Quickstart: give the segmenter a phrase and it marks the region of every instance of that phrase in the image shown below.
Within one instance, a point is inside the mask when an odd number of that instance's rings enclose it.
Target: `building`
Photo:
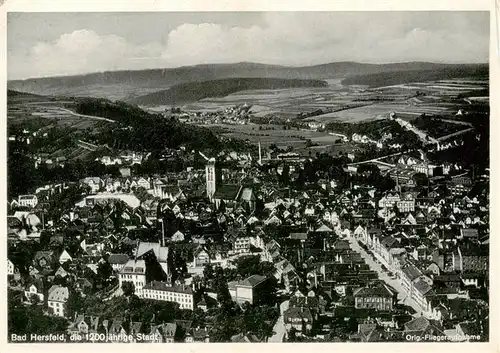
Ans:
[[[101,189],[103,185],[103,181],[100,178],[96,177],[88,177],[81,180],[80,183],[86,185],[90,188],[91,193],[96,193]]]
[[[24,292],[24,295],[27,301],[31,302],[34,297],[36,297],[39,302],[43,302],[44,298],[43,290],[44,290],[43,282],[40,280],[38,280],[33,283],[27,286]]]
[[[108,258],[108,263],[112,266],[113,270],[119,272],[129,260],[129,256],[126,254],[110,254]]]
[[[26,207],[34,208],[38,203],[38,199],[36,195],[20,195],[18,198],[18,202],[19,206]]]
[[[260,291],[265,285],[267,278],[264,276],[257,275],[253,275],[242,281],[238,282],[229,282],[228,285],[230,294],[233,300],[239,303],[249,302],[250,304],[254,303]]]
[[[129,260],[123,267],[119,273],[118,277],[120,286],[121,288],[124,282],[132,282],[135,287],[135,293],[137,294],[141,293],[142,289],[146,284],[146,265],[144,260]]]
[[[206,169],[206,193],[210,200],[211,200],[217,188],[221,181],[221,172],[220,168],[217,168],[216,162],[215,158],[207,159]]]
[[[13,263],[8,258],[7,263],[7,275],[10,276],[14,275],[15,271],[15,267]]]
[[[299,333],[302,334],[312,330],[313,318],[311,311],[307,308],[301,307],[294,307],[286,310],[283,315],[284,317],[284,321],[286,330],[289,331],[293,328]]]
[[[382,283],[377,283],[377,284],[370,286],[360,288],[354,292],[355,304],[355,309],[373,309],[381,311],[392,311],[393,307],[394,299],[394,293]]]
[[[58,316],[65,317],[65,305],[68,299],[69,295],[69,291],[67,287],[63,287],[59,285],[53,285],[48,292],[48,307],[52,309],[53,313]]]
[[[194,302],[193,291],[190,286],[182,285],[175,285],[171,286],[169,283],[156,281],[152,281],[144,286],[142,289],[141,297],[145,299],[152,299],[161,301],[165,301],[174,302],[178,303],[181,309],[185,309],[194,310]]]

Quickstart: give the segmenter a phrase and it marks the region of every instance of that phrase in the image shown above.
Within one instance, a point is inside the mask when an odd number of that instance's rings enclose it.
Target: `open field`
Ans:
[[[460,109],[460,105],[455,98],[460,94],[479,92],[488,88],[488,81],[471,79],[455,80],[451,79],[426,82],[417,82],[409,84],[402,84],[373,88],[358,85],[342,86],[338,80],[329,80],[329,87],[270,90],[253,90],[243,91],[220,98],[208,98],[183,106],[186,111],[206,111],[213,112],[236,105],[245,103],[252,106],[251,112],[258,117],[270,115],[292,118],[299,114],[322,110],[324,114],[308,118],[305,120],[324,122],[333,121],[357,123],[386,117],[392,112],[399,114],[405,119],[410,120],[423,114],[430,115],[452,116]],[[484,102],[484,98],[474,98],[469,101]],[[468,103],[468,98],[463,98],[463,106]]]
[[[64,99],[51,99],[47,97],[33,95],[12,93],[8,95],[7,110],[8,123],[16,123],[26,121],[35,118],[46,120],[46,126],[43,128],[47,129],[55,125],[80,129],[94,128],[103,121],[112,122],[103,118],[83,115],[79,114],[72,110],[76,103],[76,101]]]

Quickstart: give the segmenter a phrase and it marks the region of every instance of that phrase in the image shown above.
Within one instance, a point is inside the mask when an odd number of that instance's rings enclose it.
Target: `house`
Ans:
[[[462,338],[464,340],[462,341],[470,342],[479,341],[481,338],[481,327],[478,323],[470,322],[463,322],[456,325],[456,334],[457,336]]]
[[[177,323],[165,323],[160,325],[152,325],[149,337],[153,337],[155,338],[148,343],[174,343],[174,339],[177,328]]]
[[[205,265],[210,263],[210,256],[208,252],[204,248],[200,246],[195,250],[193,258],[192,267],[204,267]]]
[[[420,316],[404,324],[404,336],[411,336],[414,341],[431,341],[433,336],[445,336],[440,324],[436,321],[428,319],[424,316]]]
[[[16,269],[13,263],[8,258],[7,261],[7,275],[9,276],[13,276],[15,274],[16,270]]]
[[[73,259],[66,250],[63,250],[61,254],[59,256],[59,263],[62,264],[68,261],[72,261]]]
[[[238,282],[229,282],[228,285],[230,294],[233,300],[239,303],[250,302],[248,303],[253,304],[259,296],[259,292],[264,288],[267,278],[264,276],[257,275],[253,275],[242,281]]]
[[[133,259],[127,261],[127,262],[120,271],[118,275],[119,283],[120,287],[122,287],[124,282],[132,282],[135,287],[135,291],[136,295],[139,295],[146,283],[146,265],[144,260],[131,260]]]
[[[119,272],[129,260],[129,256],[126,254],[110,254],[107,261],[112,266],[113,270]]]
[[[171,241],[176,242],[180,242],[184,241],[185,237],[183,233],[179,231],[177,231],[172,235],[171,240]]]
[[[82,184],[86,185],[90,188],[90,192],[94,194],[98,192],[102,187],[103,186],[103,182],[100,178],[96,177],[88,177],[81,180],[80,179],[80,184]]]
[[[43,281],[41,280],[36,280],[35,282],[30,284],[25,288],[24,295],[27,301],[30,302],[32,301],[33,297],[36,297],[39,302],[43,302],[44,300],[44,290]]]
[[[56,271],[54,274],[55,277],[59,277],[57,276],[64,278],[69,275],[68,274],[68,273],[61,265]]]
[[[210,337],[209,332],[207,328],[191,328],[187,333],[185,338],[185,342],[188,343],[209,343],[210,341]]]
[[[68,328],[68,333],[71,334],[79,333],[80,334],[97,333],[98,331],[100,321],[100,317],[96,316],[92,316],[78,315],[75,320],[71,322]]]
[[[160,301],[167,301],[174,302],[178,303],[181,309],[185,309],[194,310],[194,302],[193,291],[190,286],[182,285],[175,285],[171,286],[169,283],[157,281],[152,281],[144,286],[140,295],[138,295],[142,298],[147,299],[152,299]]]
[[[289,331],[293,328],[300,334],[304,334],[308,332],[312,329],[313,319],[312,313],[308,308],[300,307],[294,307],[286,310],[283,315],[286,330]]]
[[[20,195],[18,198],[18,202],[19,206],[26,207],[34,208],[38,203],[38,199],[36,195]]]
[[[383,327],[380,326],[375,323],[364,323],[358,325],[358,335],[361,342],[379,342],[384,341],[383,337],[384,335],[384,331]]]
[[[376,282],[378,283],[357,289],[354,293],[355,305],[355,309],[373,309],[381,311],[392,311],[393,307],[394,299],[394,293],[387,286],[380,282]]]
[[[65,317],[65,305],[68,299],[69,295],[69,291],[67,287],[63,287],[59,285],[53,285],[48,292],[48,307],[52,309],[53,313],[58,316]]]

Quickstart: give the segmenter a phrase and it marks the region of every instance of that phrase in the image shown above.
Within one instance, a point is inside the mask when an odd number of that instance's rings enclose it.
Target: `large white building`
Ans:
[[[34,207],[38,204],[38,199],[36,195],[20,195],[18,198],[18,202],[19,206],[29,207],[33,208]]]
[[[139,295],[142,291],[142,289],[146,284],[146,265],[144,260],[129,260],[122,268],[118,275],[119,284],[121,288],[124,282],[132,282],[135,287],[135,294]]]
[[[156,281],[153,281],[143,286],[141,294],[138,296],[145,299],[152,299],[161,301],[165,301],[174,302],[178,303],[181,309],[185,309],[194,310],[194,301],[193,292],[190,286],[182,285],[175,285],[171,286],[169,283]]]
[[[48,308],[52,308],[54,315],[65,317],[65,305],[68,299],[69,295],[69,291],[67,287],[63,287],[59,285],[54,285],[49,289],[48,294]]]

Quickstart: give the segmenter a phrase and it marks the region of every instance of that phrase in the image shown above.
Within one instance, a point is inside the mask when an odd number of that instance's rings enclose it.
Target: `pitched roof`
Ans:
[[[69,296],[69,291],[67,287],[63,287],[59,285],[54,285],[49,289],[48,294],[48,300],[51,301],[66,302]]]
[[[327,226],[323,224],[322,226],[317,229],[316,228],[316,232],[333,232],[333,230]]]
[[[168,257],[168,247],[163,247],[159,244],[161,243],[145,242],[140,242],[137,251],[136,257],[139,257],[152,250],[159,262],[166,262]]]
[[[386,286],[380,283],[379,283],[374,286],[370,286],[361,288],[357,290],[354,294],[355,297],[385,297],[390,298],[394,295],[393,294]]]
[[[121,271],[121,273],[134,273],[145,274],[146,270],[146,265],[144,260],[134,260],[132,259],[127,261],[127,262],[124,266]]]
[[[230,200],[235,200],[238,195],[239,192],[241,187],[238,185],[222,185],[215,189],[216,190],[213,197],[217,199]]]
[[[115,264],[124,264],[128,262],[129,258],[130,257],[126,254],[110,254],[108,258],[108,263],[112,265]]]
[[[185,285],[181,285],[177,286],[177,285],[170,286],[169,283],[158,281],[152,281],[144,286],[143,289],[148,289],[160,291],[171,292],[181,293],[188,294],[193,294],[191,287]]]
[[[267,279],[267,277],[259,275],[252,275],[243,281],[239,283],[241,285],[255,287]]]

